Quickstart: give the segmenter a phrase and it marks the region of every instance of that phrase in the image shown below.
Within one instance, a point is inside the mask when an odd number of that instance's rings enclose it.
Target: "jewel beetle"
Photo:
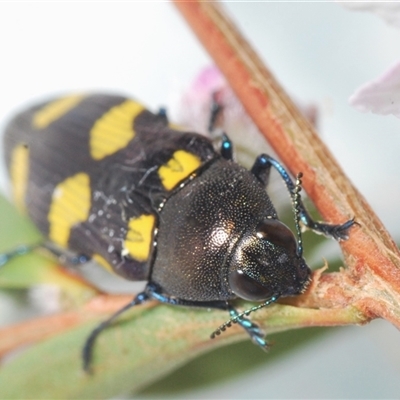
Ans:
[[[105,268],[129,280],[147,280],[146,288],[128,304],[92,332],[83,349],[84,369],[89,368],[94,341],[99,333],[126,309],[151,299],[172,305],[228,310],[231,319],[214,332],[213,337],[233,321],[239,323],[259,346],[267,348],[262,330],[247,318],[249,312],[274,302],[280,297],[296,295],[304,291],[310,279],[310,270],[303,257],[299,221],[308,228],[337,240],[346,239],[354,219],[338,226],[313,221],[301,201],[299,181],[295,184],[281,164],[266,154],[259,155],[250,171],[234,162],[232,144],[227,135],[223,135],[221,148],[217,152],[209,139],[196,133],[179,130],[169,123],[165,113],[154,114],[137,102],[123,96],[100,94],[64,96],[35,106],[17,115],[7,126],[4,138],[5,158],[12,185],[14,201],[19,209],[28,214],[47,239],[43,245],[57,256],[68,254],[64,259],[75,264],[92,259]],[[281,175],[294,204],[297,239],[290,229],[280,221],[266,190],[271,166]],[[259,306],[240,314],[231,302],[238,298],[260,302]]]

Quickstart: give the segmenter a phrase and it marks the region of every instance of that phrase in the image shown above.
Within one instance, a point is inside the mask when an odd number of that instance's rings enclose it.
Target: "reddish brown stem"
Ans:
[[[0,329],[0,358],[9,352],[23,345],[28,345],[48,338],[73,328],[81,324],[99,317],[107,318],[111,314],[120,309],[132,300],[132,296],[102,295],[104,294],[95,297],[82,307],[74,311],[65,312],[41,317],[26,321]]]
[[[350,240],[342,243],[348,269],[340,273],[321,277],[315,290],[308,292],[307,306],[344,307],[350,304],[356,304],[359,309],[371,318],[378,316],[386,318],[400,327],[400,254],[394,242],[361,194],[355,189],[310,124],[302,115],[251,47],[217,3],[197,1],[183,2],[175,0],[175,4],[203,45],[208,51],[241,101],[250,116],[284,163],[294,175],[301,170],[304,174],[304,187],[325,220],[338,223],[355,216],[361,227],[352,228]],[[349,284],[344,287],[340,284],[343,279]]]

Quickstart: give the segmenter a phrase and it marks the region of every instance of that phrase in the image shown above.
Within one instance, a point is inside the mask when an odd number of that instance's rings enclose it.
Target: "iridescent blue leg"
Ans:
[[[256,160],[254,164],[251,169],[251,171],[262,184],[263,184],[266,188],[269,182],[269,178],[272,164],[265,159],[264,155],[259,155]]]
[[[144,291],[136,296],[132,301],[112,315],[111,317],[100,324],[93,330],[87,339],[83,348],[82,353],[83,367],[86,372],[90,372],[90,368],[91,364],[94,345],[97,338],[102,331],[108,327],[124,312],[135,306],[143,303],[151,299],[158,301],[165,304],[185,306],[222,309],[227,310],[228,306],[226,302],[222,301],[204,302],[198,302],[182,300],[174,297],[170,297],[162,294],[160,288],[155,283],[148,283]]]
[[[17,247],[13,250],[6,253],[0,254],[0,267],[3,266],[12,259],[18,256],[26,254],[32,251],[39,246],[35,245],[31,246],[27,245],[22,245]]]
[[[143,303],[149,299],[149,297],[146,292],[142,292],[137,295],[132,301],[122,308],[116,312],[109,318],[98,325],[91,333],[87,339],[82,350],[82,354],[83,368],[86,372],[90,372],[91,362],[92,362],[93,350],[95,342],[100,333],[109,326],[123,313],[131,308],[135,306]]]
[[[353,219],[349,220],[343,224],[337,225],[315,222],[308,213],[301,199],[297,199],[300,218],[301,222],[307,227],[315,232],[320,233],[333,238],[336,240],[344,240],[348,239],[348,232],[351,227],[358,223]],[[251,171],[261,182],[266,183],[265,176],[268,176],[272,165],[282,177],[291,196],[294,200],[295,192],[295,185],[284,167],[276,160],[265,154],[261,154],[256,160],[251,170]]]
[[[232,143],[229,138],[225,133],[223,133],[222,138],[221,148],[220,152],[222,157],[227,160],[232,160],[233,158],[233,147]]]
[[[160,107],[157,114],[159,117],[165,121],[165,124],[168,124],[168,116],[167,109],[164,107]]]
[[[254,343],[259,346],[265,350],[266,350],[270,347],[265,339],[265,334],[259,326],[243,316],[240,316],[237,310],[233,306],[229,306],[229,312],[232,319],[243,327],[249,335]]]
[[[212,101],[211,103],[209,120],[208,129],[209,133],[212,134],[215,130],[218,118],[223,110],[223,107],[217,99],[217,93],[213,93],[212,97]]]
[[[268,349],[268,343],[264,340],[265,334],[260,327],[248,319],[243,315],[239,314],[235,308],[226,301],[211,301],[207,302],[189,301],[166,296],[160,293],[158,288],[154,283],[149,283],[146,288],[146,292],[150,298],[155,299],[163,303],[174,305],[188,306],[193,307],[210,308],[224,310],[228,310],[231,317],[231,321],[234,323],[238,323],[244,328],[251,338],[253,342],[264,349]],[[211,335],[212,338],[221,333],[222,329],[214,332],[215,334]]]
[[[83,254],[74,254],[74,253],[64,249],[61,249],[52,243],[50,242],[44,242],[41,246],[53,254],[62,265],[67,266],[75,267],[86,263],[90,261],[91,257]]]
[[[149,282],[146,287],[145,291],[149,298],[153,299],[165,304],[184,306],[190,307],[209,308],[224,310],[229,310],[227,301],[192,301],[180,299],[175,297],[167,296],[163,294],[160,288],[156,284]]]
[[[212,101],[210,111],[209,123],[208,130],[211,136],[218,137],[220,136],[220,132],[217,132],[217,126],[216,128],[218,118],[223,110],[223,106],[218,102],[216,93],[214,93],[212,97]],[[222,132],[222,141],[221,146],[220,153],[223,158],[227,160],[233,160],[233,148],[232,143],[226,133]]]
[[[68,253],[61,250],[57,248],[49,242],[32,245],[21,245],[17,247],[13,250],[6,253],[0,254],[0,267],[4,266],[4,265],[15,257],[27,254],[39,248],[43,248],[51,252],[57,259],[61,264],[66,265],[74,266],[83,264],[88,262],[91,259],[88,256],[81,254],[76,255],[72,253]]]

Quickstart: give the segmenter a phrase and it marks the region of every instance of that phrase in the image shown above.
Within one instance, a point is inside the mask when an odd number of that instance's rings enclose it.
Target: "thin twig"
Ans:
[[[87,322],[100,318],[104,319],[131,301],[132,296],[126,295],[117,296],[113,295],[99,294],[93,298],[80,308],[72,311],[61,312],[53,315],[47,315],[5,327],[0,329],[0,358],[11,351],[23,346],[41,341],[66,331]]]

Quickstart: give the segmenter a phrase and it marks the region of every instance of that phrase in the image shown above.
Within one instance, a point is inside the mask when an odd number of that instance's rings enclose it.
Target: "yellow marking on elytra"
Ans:
[[[131,100],[127,100],[121,104],[113,107],[100,118],[96,122],[90,132],[90,139],[89,143],[91,156],[96,160],[99,160],[118,151],[126,147],[130,140],[134,139],[135,133],[133,126],[133,120],[145,109],[142,105]]]
[[[151,249],[152,237],[153,232],[155,223],[155,215],[142,215],[138,217],[130,219],[128,225],[128,231],[124,243],[124,247],[128,252],[130,256],[139,261],[146,261],[149,257]]]
[[[114,273],[114,271],[112,267],[105,258],[98,254],[93,254],[92,259],[95,261],[105,269],[110,272]]]
[[[81,94],[64,97],[59,99],[58,99],[47,104],[33,115],[32,124],[34,128],[39,129],[43,129],[50,125],[53,122],[60,118],[68,112],[74,108],[83,100],[85,96]]]
[[[16,206],[20,212],[25,212],[25,199],[28,181],[29,173],[29,150],[27,146],[23,143],[18,145],[12,150],[10,168],[10,173],[12,185],[12,193],[14,201]]]
[[[199,157],[195,155],[184,150],[178,150],[173,153],[172,158],[165,164],[160,167],[158,171],[159,176],[165,189],[170,190],[174,188],[180,181],[186,178],[193,172],[201,166],[201,161]]]
[[[53,192],[52,199],[48,216],[48,220],[50,224],[49,234],[49,238],[56,243],[62,246],[66,247],[68,243],[70,232],[74,225],[86,221],[89,215],[91,200],[90,179],[88,175],[84,173],[79,173],[66,179],[56,186]]]

